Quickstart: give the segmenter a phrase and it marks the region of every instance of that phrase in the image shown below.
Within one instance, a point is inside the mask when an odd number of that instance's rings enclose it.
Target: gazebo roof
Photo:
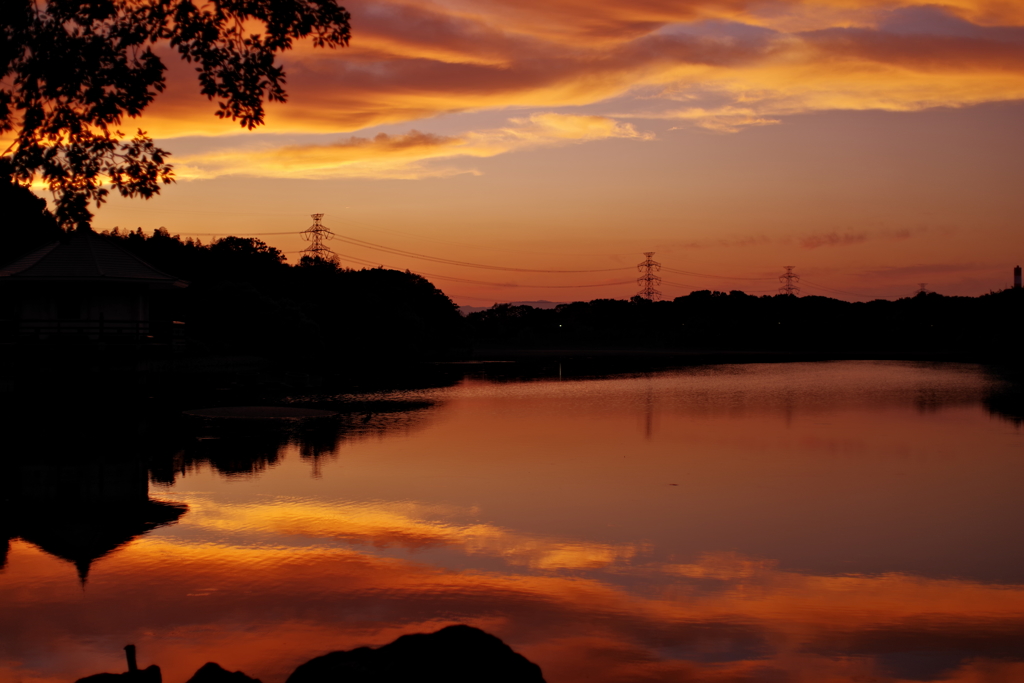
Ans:
[[[112,240],[91,231],[77,231],[65,239],[38,249],[5,266],[0,267],[0,282],[79,282],[141,284],[159,288],[174,287],[186,287],[187,283],[157,269],[118,245]]]

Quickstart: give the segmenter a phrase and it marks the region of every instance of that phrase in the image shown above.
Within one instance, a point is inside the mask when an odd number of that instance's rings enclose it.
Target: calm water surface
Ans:
[[[1024,681],[1024,435],[1019,425],[985,408],[997,382],[973,366],[848,362],[714,367],[608,379],[498,383],[472,378],[448,388],[374,395],[375,401],[394,401],[395,411],[347,416],[336,438],[267,443],[207,427],[149,485],[149,498],[189,506],[177,522],[156,528],[79,567],[24,539],[13,538],[0,579],[0,681],[68,683],[85,674],[122,670],[120,647],[133,641],[143,664],[159,663],[168,683],[184,682],[206,660],[278,683],[298,664],[326,651],[387,643],[401,634],[466,622],[494,633],[541,666],[549,683],[644,681],[781,682],[928,681],[994,683]]]

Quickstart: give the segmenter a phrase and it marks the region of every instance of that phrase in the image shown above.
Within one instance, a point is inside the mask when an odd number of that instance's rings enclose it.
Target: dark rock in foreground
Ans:
[[[444,628],[434,633],[404,635],[387,645],[374,649],[366,647],[329,653],[299,666],[285,683],[407,683],[412,680],[421,683],[545,683],[540,667],[515,652],[498,638],[478,629],[463,624]]]
[[[329,653],[301,665],[291,674],[286,683],[439,683],[545,683],[540,667],[514,651],[498,638],[479,629],[464,625],[454,625],[433,633],[404,635],[391,643],[375,649],[367,647]],[[75,683],[162,683],[160,668],[154,665],[142,670],[136,670],[134,645],[127,646],[129,671],[121,674],[102,673],[80,679]],[[186,683],[262,683],[240,671],[229,672],[216,663],[210,662],[201,667]]]
[[[200,668],[187,683],[262,683],[259,679],[251,678],[240,671],[230,672],[226,670],[216,663],[210,662]]]
[[[75,683],[162,683],[161,671],[159,666],[153,665],[143,669],[130,671],[118,674],[106,673],[102,673],[93,675],[79,679]]]

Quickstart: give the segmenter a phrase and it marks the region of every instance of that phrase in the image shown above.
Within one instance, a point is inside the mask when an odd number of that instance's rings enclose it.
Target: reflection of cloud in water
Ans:
[[[281,547],[179,542],[167,535],[147,538],[110,558],[91,583],[87,601],[26,602],[15,597],[44,589],[61,596],[58,578],[44,558],[16,543],[0,599],[11,607],[0,614],[0,632],[10,635],[9,647],[22,652],[27,637],[72,644],[62,661],[64,680],[88,671],[92,648],[128,638],[163,666],[168,680],[181,680],[210,658],[266,680],[280,680],[296,664],[322,651],[388,642],[397,634],[462,621],[490,630],[542,667],[552,682],[699,681],[766,683],[780,680],[896,683],[911,670],[941,672],[941,680],[959,683],[1021,680],[1024,655],[1017,637],[1023,625],[1024,587],[895,575],[816,576],[783,571],[769,563],[730,554],[708,555],[686,565],[656,564],[634,566],[632,570],[676,577],[657,595],[636,595],[603,579],[600,573],[450,571],[417,562],[344,547]],[[92,609],[117,599],[124,581],[139,582],[147,597],[98,614]],[[524,541],[510,533],[481,551],[504,554]],[[897,651],[912,652],[916,662],[894,662]],[[537,548],[557,548],[558,540],[530,540]],[[468,538],[465,547],[481,550]]]
[[[499,385],[473,380],[456,387],[333,398],[350,408],[330,429],[239,424],[238,431],[204,432],[155,476],[207,471],[164,494],[191,506],[181,522],[138,539],[95,566],[84,594],[64,563],[15,540],[0,588],[0,680],[62,682],[105,669],[124,642],[134,642],[174,680],[183,680],[209,659],[273,682],[316,653],[391,642],[399,634],[465,621],[495,633],[542,667],[550,683],[641,681],[739,683],[905,683],[909,680],[982,683],[1024,680],[1024,586],[1020,585],[1016,442],[977,407],[1005,386],[970,367],[893,363],[829,363],[705,368],[621,379]],[[340,459],[314,483],[300,457],[311,462]],[[645,439],[635,417],[662,416]],[[445,419],[403,441],[427,422],[446,401]]]
[[[472,517],[472,511],[458,509],[453,506],[423,505],[411,502],[341,503],[325,503],[313,500],[278,500],[275,504],[243,505],[220,502],[202,495],[181,496],[190,506],[190,528],[216,535],[232,533],[275,535],[277,543],[294,543],[294,537],[339,540],[354,546],[372,546],[376,548],[399,548],[411,551],[445,547],[467,554],[499,558],[509,565],[541,570],[572,569],[594,569],[628,561],[643,550],[643,544],[604,544],[542,538],[515,532],[489,524],[455,522],[453,518]]]

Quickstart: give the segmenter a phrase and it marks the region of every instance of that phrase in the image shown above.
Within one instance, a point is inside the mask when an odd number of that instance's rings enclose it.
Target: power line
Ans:
[[[380,251],[394,255],[409,257],[443,264],[484,269],[517,272],[558,273],[577,273],[628,271],[631,267],[625,267],[598,269],[565,270],[543,269],[530,269],[480,264],[426,255],[376,244],[345,235],[338,235],[331,233],[329,239],[338,239],[351,245]],[[308,235],[309,230],[301,232],[242,233],[246,236]],[[189,236],[211,236],[215,237],[226,234],[223,232],[217,233],[177,232]],[[318,214],[321,218],[326,214]]]
[[[577,285],[532,285],[512,283],[499,283],[488,281],[481,281],[442,275],[409,269],[409,271],[422,276],[440,280],[497,287],[546,289],[547,288],[586,288],[629,284],[629,280],[603,283],[592,283]],[[345,254],[337,254],[340,258],[352,263],[365,266],[387,268],[397,270],[408,270],[401,267],[377,262]],[[867,295],[824,287],[802,279],[801,283],[812,287],[865,298],[872,298]],[[694,290],[697,286],[691,283],[682,283],[660,279],[658,284]],[[743,289],[745,294],[762,294],[774,292],[779,293],[774,289],[753,290]],[[877,296],[873,298],[902,298],[895,295],[890,296]],[[482,300],[490,300],[486,297],[471,297],[460,295],[464,298],[478,298]],[[304,251],[287,251],[286,254],[304,253]]]
[[[245,236],[243,237],[260,236],[301,235],[301,234],[294,231],[290,231],[288,232],[256,233],[242,233],[232,236]],[[179,232],[176,232],[177,235],[183,234],[187,236],[212,236],[216,237],[237,231],[223,231],[218,233]]]
[[[551,252],[540,252],[474,244],[439,239],[385,228],[360,221],[352,220],[348,215],[342,216],[324,213],[323,216],[330,218],[341,218],[347,223],[386,233],[444,244],[496,251],[526,254],[551,256]],[[171,209],[131,206],[117,206],[118,211],[140,211],[150,213],[169,213],[210,214],[240,216],[293,216],[293,213],[247,212]],[[190,236],[220,236],[237,231],[207,232],[197,232],[174,230],[175,234]],[[237,233],[236,236],[273,236],[302,234],[292,231],[284,232],[250,233]],[[563,254],[555,256],[617,257],[630,255],[628,253],[602,254]]]
[[[744,277],[737,277],[716,275],[686,271],[665,267],[664,266],[663,271],[679,274],[701,277],[707,277],[719,279],[734,280],[757,280],[761,281],[768,280],[774,280],[774,277],[764,277],[760,278]]]
[[[332,238],[336,237],[355,246],[370,248],[394,255],[405,256],[451,265],[518,272],[560,273],[612,272],[629,269],[628,267],[605,269],[565,270],[527,269],[479,264],[423,255],[403,250],[383,246],[346,236],[337,236],[332,233]],[[758,281],[772,280],[776,278],[741,277],[727,276],[688,271],[661,266],[660,270],[667,272],[692,276],[729,280]],[[872,296],[827,287],[804,281],[804,283],[820,289],[865,298]],[[247,236],[265,236],[300,235],[305,233],[287,232],[274,232],[272,233],[243,233]],[[183,232],[189,236],[218,236],[225,233],[209,233]],[[666,284],[682,287],[690,287],[695,285],[662,281]],[[456,242],[447,242],[435,239],[431,241],[462,246],[474,246]],[[890,296],[878,296],[874,298],[900,298],[896,295]],[[759,293],[768,292],[773,290],[750,290]],[[402,233],[374,227],[385,232]],[[519,252],[523,253],[539,253],[537,252]]]
[[[394,255],[409,257],[449,265],[501,271],[542,273],[580,273],[611,272],[631,269],[628,267],[597,269],[569,270],[519,268],[481,264],[425,255],[405,250],[388,247],[343,235],[337,235],[338,239],[351,245],[380,251]]]
[[[338,258],[333,251],[323,244],[323,240],[336,238],[353,246],[375,250],[390,254],[448,265],[511,272],[564,274],[577,273],[615,272],[629,269],[629,267],[573,270],[532,269],[489,265],[431,256],[381,245],[345,235],[336,235],[319,222],[325,214],[313,214],[315,224],[304,232],[283,232],[241,233],[246,237],[300,235],[313,243],[308,248],[300,252],[288,252],[284,253],[321,254],[324,259]],[[697,277],[720,279],[734,281],[762,281],[774,279],[761,277],[737,277],[687,271],[663,266],[651,259],[654,252],[645,252],[647,260],[637,266],[644,274],[636,281],[643,288],[639,295],[646,298],[660,297],[661,293],[654,286],[662,284],[681,288],[696,287],[695,285],[664,280],[653,273],[659,270]],[[489,282],[411,271],[437,279],[499,287],[558,288],[578,288],[608,286],[628,283],[629,281],[578,285],[528,285]],[[871,295],[833,288],[803,280],[802,284],[821,290],[867,299],[902,299],[904,295]],[[783,284],[777,291],[783,294],[798,295],[801,289],[794,284],[801,281],[800,276],[792,272],[793,266],[786,266],[786,273],[777,277]],[[175,235],[216,237],[232,231],[217,233],[205,233],[182,231]],[[344,255],[347,260],[364,265],[377,266],[373,261]],[[750,293],[766,293],[777,290],[743,290]],[[446,242],[462,246],[474,246],[456,242]],[[652,264],[648,273],[645,265],[648,261]],[[384,267],[401,269],[393,265]],[[432,240],[441,243],[447,243],[442,240]]]
[[[416,274],[441,280],[499,287],[551,288],[584,288],[610,286],[629,284],[630,280],[617,281],[613,282],[570,285],[535,285],[511,283],[500,283],[447,276],[406,269]],[[347,261],[369,266],[387,268],[395,270],[404,270],[399,267],[380,263],[344,254],[338,254],[339,257]],[[303,253],[301,252],[284,252],[288,253]]]
[[[452,294],[447,296],[452,299],[468,299],[480,301],[490,301],[494,303],[512,303],[510,302],[500,302],[496,301],[495,297],[480,297],[472,296],[461,294]]]
[[[690,288],[695,287],[694,285],[674,282],[661,279],[660,284],[662,285],[666,285],[684,288]]]
[[[551,252],[541,252],[483,245],[447,240],[443,240],[431,237],[389,229],[359,221],[352,220],[349,216],[344,216],[345,224],[351,224],[377,231],[405,237],[409,237],[442,244],[495,251],[525,254],[551,256]],[[605,254],[591,254],[563,253],[554,255],[557,256],[616,257],[629,255],[629,253]],[[330,217],[338,217],[331,214],[324,214]]]
[[[886,299],[895,298],[903,298],[904,295],[871,295],[832,288],[814,283],[803,278],[801,284],[810,286],[810,287],[836,293],[845,294],[862,298]]]

